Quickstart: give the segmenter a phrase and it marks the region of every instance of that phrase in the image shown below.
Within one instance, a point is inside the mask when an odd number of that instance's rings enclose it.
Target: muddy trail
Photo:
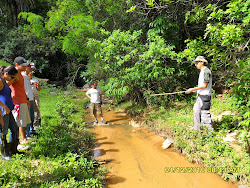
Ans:
[[[92,127],[89,130],[94,133],[98,142],[97,146],[94,151],[94,157],[105,165],[109,170],[106,187],[111,188],[194,188],[232,188],[238,187],[237,185],[223,180],[219,175],[205,171],[202,166],[189,162],[186,157],[174,150],[173,147],[166,150],[161,148],[164,139],[145,129],[141,128],[135,128],[129,125],[129,119],[124,112],[118,111],[104,111],[104,118],[110,125],[105,125],[93,126],[93,118],[88,112],[85,117],[85,121]],[[169,171],[176,169],[175,173]]]

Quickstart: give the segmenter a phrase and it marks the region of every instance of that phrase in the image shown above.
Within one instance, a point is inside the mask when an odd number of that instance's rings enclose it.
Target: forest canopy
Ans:
[[[145,104],[162,104],[169,99],[159,100],[148,96],[153,93],[178,91],[192,86],[196,82],[198,71],[193,67],[192,60],[199,55],[203,55],[208,59],[210,68],[213,72],[213,81],[216,92],[226,88],[232,89],[239,104],[249,107],[249,73],[250,69],[249,42],[250,0],[244,0],[217,1],[211,0],[191,0],[183,1],[161,0],[157,1],[151,0],[142,1],[120,0],[116,1],[106,0],[99,1],[93,0],[62,0],[8,1],[1,1],[0,8],[0,58],[11,63],[16,56],[20,55],[34,62],[37,67],[36,76],[57,80],[67,77],[74,77],[77,85],[82,85],[96,79],[105,83],[107,93],[119,100],[127,97],[133,101]]]

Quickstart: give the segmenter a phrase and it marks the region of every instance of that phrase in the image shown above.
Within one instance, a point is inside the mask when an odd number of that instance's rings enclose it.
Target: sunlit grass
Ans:
[[[4,61],[0,60],[0,67],[3,66],[7,66],[12,65]]]

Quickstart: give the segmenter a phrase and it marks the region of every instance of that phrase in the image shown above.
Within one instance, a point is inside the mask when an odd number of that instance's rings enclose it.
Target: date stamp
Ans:
[[[207,167],[209,168],[201,167],[165,167],[164,170],[165,173],[206,173],[204,172],[211,173],[237,173],[241,172],[241,169],[236,167],[235,168],[221,167]]]

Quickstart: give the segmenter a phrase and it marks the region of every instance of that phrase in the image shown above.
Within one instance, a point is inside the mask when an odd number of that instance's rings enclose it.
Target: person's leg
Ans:
[[[206,126],[210,129],[213,129],[212,124],[212,120],[210,112],[211,102],[211,96],[207,95],[201,95],[202,104],[201,111],[201,124]]]
[[[101,109],[101,104],[98,104],[98,111],[100,112],[101,122],[105,124],[106,124],[108,123],[104,120],[103,116],[102,107]]]
[[[9,153],[9,146],[6,139],[6,136],[8,132],[8,128],[9,126],[7,122],[8,120],[8,114],[4,116],[7,116],[3,119],[2,115],[0,118],[2,118],[1,120],[2,122],[0,126],[1,126],[1,130],[0,128],[1,134],[1,157],[5,159],[6,160],[11,160],[11,157]],[[3,126],[2,128],[2,124],[3,122]]]
[[[39,96],[35,96],[34,105],[34,113],[35,111],[34,116],[35,114],[34,122],[34,126],[36,126],[36,127],[40,126],[41,120],[40,109],[40,105]]]
[[[13,140],[9,142],[10,146],[10,153],[11,155],[15,154],[20,153],[17,149],[17,147],[19,143],[19,137],[18,139],[19,134],[18,134],[19,132],[18,131],[19,129],[12,114],[13,113],[10,113],[9,120],[9,127],[11,131],[12,134],[12,138]]]
[[[2,139],[3,139],[4,143],[7,144],[7,141],[6,137],[8,132],[9,126],[9,114],[7,114],[3,116],[3,122],[4,124],[2,129],[3,133],[3,138],[2,137],[1,142],[2,145]]]
[[[28,108],[27,103],[24,103],[20,105],[19,118],[16,120],[18,127],[19,125],[19,129],[21,135],[22,141],[23,143],[28,142],[27,138],[26,137],[26,126],[31,123],[29,112]],[[18,122],[20,124],[18,125]]]
[[[19,127],[19,131],[21,135],[22,142],[27,142],[28,141],[26,137],[26,127]]]
[[[9,122],[9,127],[10,131],[12,134],[12,141],[15,142],[19,139],[18,136],[18,131],[19,129],[11,112],[9,115],[9,120],[8,124]]]
[[[33,127],[34,119],[34,101],[30,101],[29,114],[31,122],[32,123],[27,124],[26,129],[26,136],[29,137],[30,137],[30,134],[33,130],[34,132],[34,125]]]
[[[95,123],[98,123],[97,116],[96,108],[96,104],[95,103],[91,103],[91,112],[93,115],[95,119]]]
[[[206,126],[210,129],[213,129],[212,124],[212,120],[211,115],[209,110],[201,110],[201,124]]]
[[[200,129],[201,119],[201,110],[202,102],[199,96],[197,96],[196,101],[193,108],[193,112],[194,126],[194,130],[198,131]]]

